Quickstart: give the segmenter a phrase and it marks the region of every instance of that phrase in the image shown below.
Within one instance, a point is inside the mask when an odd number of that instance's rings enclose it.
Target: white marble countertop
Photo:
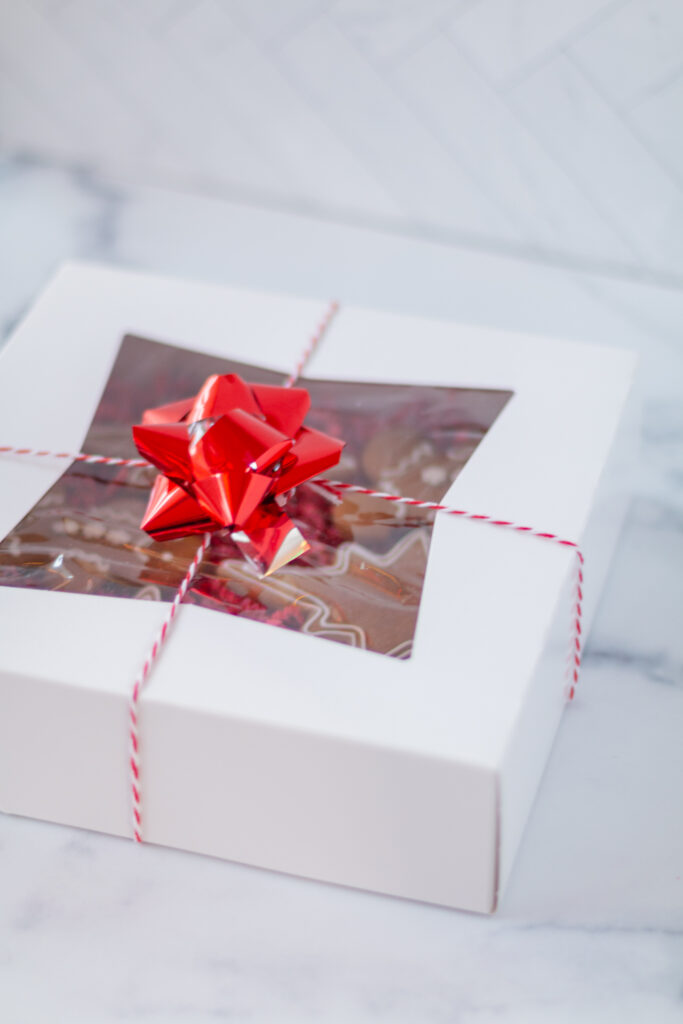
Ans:
[[[169,192],[123,188],[87,175],[17,159],[0,166],[1,279],[0,328],[4,337],[61,259],[83,257],[212,280],[281,290],[629,347],[641,352],[644,457],[638,490],[586,651],[580,695],[565,717],[505,896],[497,916],[485,918],[357,892],[18,818],[0,816],[0,1002],[5,1020],[18,1024],[48,1021],[241,1022],[448,1022],[471,1024],[587,1021],[683,1021],[683,472],[683,292],[676,288],[533,262]]]

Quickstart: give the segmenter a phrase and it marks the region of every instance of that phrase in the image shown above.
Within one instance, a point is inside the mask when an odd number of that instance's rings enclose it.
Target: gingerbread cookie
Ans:
[[[453,460],[437,448],[433,441],[406,427],[398,426],[386,428],[374,435],[364,448],[362,456],[362,466],[375,489],[427,501],[439,501],[448,489],[454,474]]]

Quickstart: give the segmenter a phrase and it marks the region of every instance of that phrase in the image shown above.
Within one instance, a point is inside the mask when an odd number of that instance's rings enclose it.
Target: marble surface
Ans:
[[[625,346],[641,354],[640,386],[644,396],[643,463],[633,504],[586,652],[580,695],[567,711],[499,914],[484,918],[338,888],[18,818],[0,817],[0,1003],[3,1019],[17,1024],[54,1021],[239,1022],[403,1022],[471,1024],[595,1021],[627,1023],[683,1021],[683,471],[683,291],[631,276],[613,276],[425,241],[177,193],[120,186],[77,169],[71,171],[16,158],[0,164],[1,331],[5,337],[60,259],[93,257],[123,265],[285,291]]]

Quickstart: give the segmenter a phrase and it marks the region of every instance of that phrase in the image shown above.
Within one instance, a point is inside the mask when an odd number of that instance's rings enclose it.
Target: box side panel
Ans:
[[[140,705],[144,834],[148,841],[325,881],[481,912],[492,910],[495,891],[496,851],[496,779],[492,773],[438,759],[428,759],[391,750],[348,743],[252,722],[173,707],[150,699]],[[127,748],[127,701],[123,696],[6,673],[0,676],[0,809],[8,812],[125,836],[131,836]]]
[[[569,643],[574,605],[575,561],[570,555],[566,580],[559,598],[547,641],[531,681],[528,698],[518,719],[505,755],[501,771],[501,838],[499,895],[509,878],[515,857],[565,706],[568,689],[567,656],[571,654]],[[640,406],[638,394],[632,391],[625,408],[623,420],[614,441],[597,489],[594,502],[582,541],[584,558],[583,640],[585,644],[629,505],[639,452]],[[580,683],[575,701],[582,700]]]
[[[127,775],[127,701],[123,696],[10,673],[0,673],[0,810],[120,835],[130,835]]]
[[[144,717],[146,818],[147,834],[151,841],[324,881],[481,912],[491,911],[494,902],[496,863],[496,777],[492,772],[388,749],[351,743],[300,732],[149,703]]]

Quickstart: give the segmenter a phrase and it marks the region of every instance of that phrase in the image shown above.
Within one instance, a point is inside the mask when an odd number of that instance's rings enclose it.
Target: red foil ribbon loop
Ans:
[[[302,424],[311,404],[308,392],[302,388],[249,384],[236,374],[209,376],[197,396],[145,411],[142,424],[133,427],[133,437],[140,454],[162,472],[154,482],[141,527],[158,541],[227,529],[242,552],[265,576],[305,553],[310,545],[281,507],[288,491],[337,464],[345,443]]]

